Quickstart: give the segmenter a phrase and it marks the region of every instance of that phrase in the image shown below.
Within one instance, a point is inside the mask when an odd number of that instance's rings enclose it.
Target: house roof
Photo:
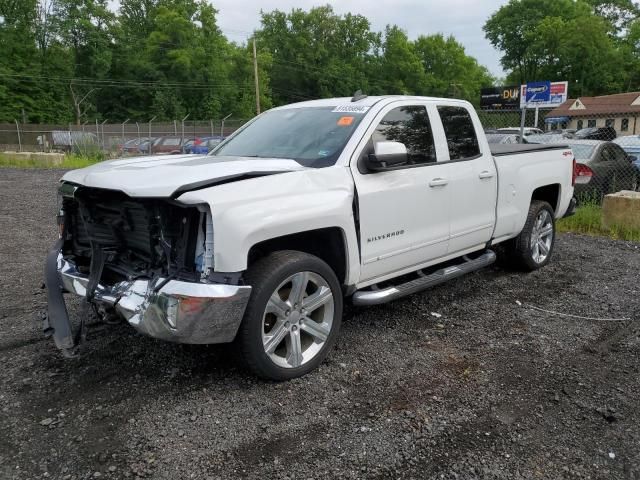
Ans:
[[[550,112],[547,116],[554,117],[558,116],[581,117],[592,117],[597,115],[636,114],[640,115],[640,92],[631,92],[627,93],[592,97],[580,97],[576,99],[569,99],[564,103]]]

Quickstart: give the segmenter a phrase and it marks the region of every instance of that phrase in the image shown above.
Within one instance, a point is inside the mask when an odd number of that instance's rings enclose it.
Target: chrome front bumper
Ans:
[[[251,292],[250,286],[199,283],[171,280],[165,283],[165,279],[160,278],[154,281],[146,280],[124,281],[111,286],[98,285],[93,298],[94,302],[112,307],[121,315],[138,331],[154,338],[181,343],[198,344],[210,344],[232,342],[238,330]],[[57,269],[63,290],[85,297],[89,279],[87,275],[80,273],[72,262],[65,260],[60,253],[57,258]]]

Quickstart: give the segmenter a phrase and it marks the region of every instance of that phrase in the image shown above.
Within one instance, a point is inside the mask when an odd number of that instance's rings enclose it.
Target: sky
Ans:
[[[315,6],[330,4],[336,13],[341,14],[347,13],[360,14],[368,18],[374,31],[382,31],[387,24],[395,24],[405,30],[412,39],[424,34],[442,33],[446,35],[452,35],[465,47],[468,54],[474,57],[494,75],[501,78],[505,75],[499,63],[500,55],[484,37],[482,27],[490,15],[508,0],[311,0],[215,0],[210,2],[218,9],[218,25],[229,39],[239,42],[245,40],[248,34],[260,26],[260,10],[269,11],[277,9],[289,12],[293,8],[301,8],[307,10]],[[117,7],[117,0],[112,0],[113,5]]]

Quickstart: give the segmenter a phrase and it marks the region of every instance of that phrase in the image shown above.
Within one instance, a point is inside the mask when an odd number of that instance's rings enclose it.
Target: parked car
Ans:
[[[525,137],[532,135],[540,135],[544,134],[544,131],[538,128],[529,127],[525,127],[523,133]],[[499,128],[497,133],[520,134],[520,127],[509,127],[507,128]]]
[[[51,132],[52,140],[52,145],[54,149],[61,150],[67,152],[81,153],[85,152],[89,149],[94,149],[99,147],[98,137],[93,132],[73,131],[63,131],[55,130]]]
[[[151,139],[145,139],[141,141],[137,148],[138,149],[138,153],[143,154],[148,154],[150,145],[151,144],[156,141],[156,137],[151,137]]]
[[[147,141],[147,138],[136,138],[127,141],[123,145],[119,146],[119,149],[122,153],[137,154],[140,152],[139,148],[142,143]]]
[[[489,145],[473,106],[465,101],[419,97],[362,97],[325,99],[276,108],[261,114],[207,156],[153,157],[103,163],[65,173],[60,184],[62,233],[45,261],[48,310],[45,328],[60,349],[72,356],[83,334],[75,333],[65,308],[63,291],[80,295],[110,317],[120,316],[135,329],[153,337],[183,343],[214,344],[234,341],[248,367],[261,377],[282,381],[304,375],[319,366],[335,344],[341,322],[345,295],[361,307],[392,301],[492,264],[497,257],[491,247],[502,244],[512,265],[532,272],[550,263],[556,238],[555,221],[573,212],[576,168],[572,152],[562,145]]]
[[[178,136],[165,136],[163,137],[158,137],[151,145],[151,154],[178,154],[182,153],[182,137]]]
[[[222,137],[207,137],[201,141],[199,145],[194,145],[192,149],[191,148],[191,153],[198,154],[208,154],[213,148],[221,143],[225,139]]]
[[[562,134],[550,134],[546,133],[541,135],[531,135],[526,138],[527,142],[533,144],[556,144],[565,143],[569,140]]]
[[[597,140],[610,141],[614,140],[617,136],[616,130],[612,127],[594,127],[590,128],[586,128],[579,130],[575,133],[573,138],[584,140]]]
[[[486,134],[487,140],[490,144],[516,144],[520,143],[520,136],[516,134],[496,133],[489,133],[491,134]],[[525,139],[524,143],[527,143],[527,140]]]
[[[640,135],[635,136],[625,136],[616,138],[613,142],[620,146],[631,158],[634,164],[640,173]]]
[[[566,138],[572,138],[576,132],[576,129],[553,129],[555,130],[550,130],[544,133],[544,135],[562,135]]]
[[[193,151],[194,147],[195,147],[199,145],[203,142],[203,138],[197,137],[189,137],[191,138],[186,138],[182,149],[182,153],[189,154],[196,153]]]
[[[585,185],[576,185],[576,195],[583,198],[599,198],[604,195],[624,190],[636,190],[638,186],[639,174],[637,169],[633,163],[633,159],[617,143],[594,140],[581,140],[571,139],[567,143],[574,153],[577,162],[587,165],[594,173],[591,182]]]

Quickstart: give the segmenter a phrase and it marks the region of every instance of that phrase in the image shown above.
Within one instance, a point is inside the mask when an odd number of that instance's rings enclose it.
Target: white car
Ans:
[[[526,138],[531,135],[543,135],[544,131],[540,129],[532,127],[525,127],[523,130],[523,134]],[[506,128],[501,128],[497,129],[497,133],[512,134],[520,134],[520,127],[508,127]]]
[[[504,244],[514,264],[526,270],[540,269],[550,261],[555,243],[555,220],[573,212],[575,169],[572,151],[560,145],[489,145],[476,112],[467,101],[404,96],[362,97],[312,101],[276,108],[253,119],[208,155],[158,156],[114,160],[66,173],[61,182],[60,238],[48,255],[46,270],[49,312],[45,327],[63,352],[72,356],[83,333],[72,331],[62,292],[80,294],[111,320],[120,316],[140,332],[168,341],[209,344],[235,341],[250,369],[260,376],[281,381],[302,375],[318,367],[336,341],[346,296],[357,305],[374,305],[391,301],[494,263],[493,245]]]

